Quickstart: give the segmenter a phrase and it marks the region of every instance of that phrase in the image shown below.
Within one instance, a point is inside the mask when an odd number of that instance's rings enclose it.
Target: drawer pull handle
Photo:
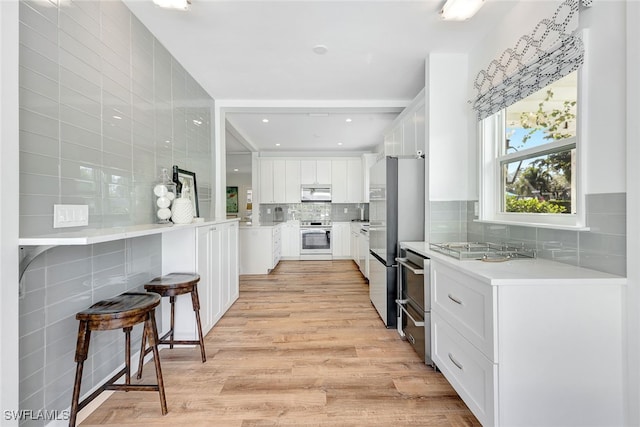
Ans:
[[[463,365],[461,364],[457,361],[455,359],[451,353],[448,353],[448,356],[451,361],[458,369],[463,370]]]
[[[457,304],[462,305],[463,305],[462,301],[459,299],[455,297],[450,294],[448,294],[448,298]]]

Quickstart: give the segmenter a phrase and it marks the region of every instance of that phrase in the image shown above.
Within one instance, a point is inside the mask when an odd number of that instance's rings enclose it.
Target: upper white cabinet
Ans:
[[[368,176],[371,156],[366,155],[362,157],[349,157],[333,159],[313,160],[308,160],[277,158],[261,158],[259,164],[259,197],[260,203],[300,203],[301,185],[306,184],[332,185],[332,203],[359,203],[368,202]]]
[[[300,178],[301,184],[330,184],[332,177],[332,160],[300,160]]]
[[[301,195],[301,165],[299,160],[286,160],[285,163],[285,203],[299,203]]]
[[[259,197],[261,203],[296,203],[300,202],[300,161],[296,160],[290,160],[263,158],[260,160],[259,185],[260,192]]]
[[[331,168],[332,203],[360,203],[364,201],[363,172],[362,161],[359,157],[354,159],[333,160]]]
[[[384,137],[385,151],[385,155],[389,156],[416,155],[419,151],[425,153],[426,130],[425,125],[425,98],[423,90],[414,100],[394,121],[392,126]]]

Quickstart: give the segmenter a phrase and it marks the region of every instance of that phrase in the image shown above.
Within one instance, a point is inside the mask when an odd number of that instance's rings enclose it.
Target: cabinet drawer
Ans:
[[[432,309],[448,322],[470,342],[483,352],[491,362],[498,362],[494,336],[494,288],[488,284],[479,281],[467,275],[436,262],[432,262]]]
[[[497,384],[497,366],[490,361],[479,351],[436,314],[432,314],[433,345],[433,361],[481,423],[485,426],[495,425],[495,388]]]

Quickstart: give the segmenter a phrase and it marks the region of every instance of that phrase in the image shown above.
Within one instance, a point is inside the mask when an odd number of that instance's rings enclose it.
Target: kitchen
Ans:
[[[638,259],[638,225],[630,218],[638,218],[638,179],[633,160],[637,158],[637,123],[624,117],[637,117],[638,106],[636,97],[625,98],[625,93],[637,93],[637,83],[629,76],[638,75],[637,32],[638,6],[633,2],[596,2],[591,8],[582,11],[580,21],[588,34],[586,64],[588,98],[585,106],[587,117],[585,167],[590,175],[584,182],[586,194],[600,199],[588,199],[597,210],[586,213],[599,220],[601,232],[554,232],[552,228],[542,228],[539,234],[541,241],[554,240],[549,234],[559,235],[576,249],[578,238],[589,250],[581,257],[594,268],[610,268],[611,264],[598,264],[608,260],[626,267],[626,259]],[[549,14],[549,10],[536,12],[528,2],[520,2],[503,27],[487,35],[482,46],[471,53],[428,53],[423,87],[427,87],[426,104],[429,163],[425,195],[430,204],[427,210],[425,240],[442,241],[467,240],[452,237],[468,235],[467,222],[453,221],[474,212],[473,202],[477,200],[475,121],[469,118],[466,126],[460,126],[460,117],[472,116],[472,110],[462,110],[469,98],[469,89],[462,82],[472,82],[472,76],[527,29]],[[59,155],[46,150],[46,140],[31,140],[30,147],[22,147],[21,162],[19,167],[17,144],[6,144],[7,140],[18,141],[17,111],[18,95],[18,71],[10,66],[18,59],[18,4],[3,1],[0,17],[2,21],[2,133],[2,228],[3,255],[1,270],[3,281],[2,337],[2,408],[17,408],[17,353],[18,332],[15,328],[18,303],[17,287],[6,283],[17,283],[18,237],[24,237],[19,226],[28,225],[38,232],[45,222],[48,227],[51,212],[38,210],[39,206],[20,205],[23,212],[16,211],[19,197],[14,178],[21,173],[37,188],[30,194],[49,193],[48,181],[37,177],[58,176],[56,171],[46,170],[46,160]],[[625,396],[628,425],[638,424],[638,372],[631,361],[638,359],[638,273],[636,264],[629,263],[627,269],[617,273],[627,277],[624,304],[626,379]],[[212,199],[212,212],[202,212],[207,217],[224,218],[224,191],[225,183],[224,148],[217,144],[211,149],[216,152],[212,168],[194,160],[193,168],[198,174],[203,204]],[[59,264],[82,268],[83,277],[92,274],[85,264],[72,259],[90,259],[86,251],[77,248],[69,252],[59,251]],[[106,227],[123,225],[127,218],[107,196],[104,201],[106,216],[96,223]],[[102,248],[96,256],[144,253],[145,246],[157,247],[151,237],[141,249],[123,247]],[[626,240],[606,230],[606,217],[621,217],[626,221]],[[238,108],[238,97],[232,93],[216,99],[216,110]],[[158,252],[152,252],[135,260],[153,266],[140,274],[155,274],[158,270]],[[87,146],[91,134],[63,136],[69,147]],[[161,52],[156,65],[173,64],[175,70],[187,80],[184,70],[167,52]],[[159,142],[157,147],[136,147],[136,159],[142,159],[144,154],[167,156]],[[220,114],[211,114],[215,141],[221,141],[224,127]],[[107,171],[117,170],[119,146],[111,143],[107,152],[112,161]],[[76,153],[84,163],[96,163],[95,154],[101,152],[95,148]],[[178,164],[185,162],[182,152],[199,153],[197,136],[188,141],[196,150],[179,150],[174,158]],[[67,193],[68,186],[61,190],[66,203],[80,203],[83,197]],[[498,235],[506,229],[488,224],[481,232]],[[198,87],[190,82],[184,86],[186,92],[199,99]],[[155,168],[142,163],[146,170],[147,181],[155,180]],[[25,35],[41,40],[46,26]],[[49,115],[51,111],[37,110],[43,103],[37,102],[31,113]],[[66,70],[72,66],[72,58],[60,57]],[[33,126],[26,119],[35,116],[21,115],[21,126]],[[117,193],[120,183],[111,182],[108,187]],[[40,136],[44,129],[27,128]],[[259,101],[244,103],[249,106],[267,103]],[[116,44],[121,45],[117,35],[111,34]],[[417,91],[403,96],[410,100]],[[60,44],[73,42],[61,37]],[[44,270],[41,265],[35,272],[40,275]],[[59,283],[74,279],[60,277]],[[63,183],[74,177],[62,176]],[[72,76],[61,72],[60,79]],[[286,101],[271,105],[287,106]],[[116,91],[119,86],[112,86],[109,93]],[[46,8],[38,13],[48,16]],[[627,46],[625,50],[610,46]],[[618,199],[623,194],[622,208]],[[108,271],[108,266],[95,272]],[[612,87],[611,80],[619,84]]]

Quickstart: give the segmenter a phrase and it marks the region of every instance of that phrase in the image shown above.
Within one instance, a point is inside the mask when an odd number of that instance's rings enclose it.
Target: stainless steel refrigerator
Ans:
[[[397,264],[395,259],[398,255],[398,243],[402,241],[423,241],[424,237],[425,160],[420,158],[407,158],[385,157],[370,167],[369,202],[369,210],[370,226],[369,230],[370,244],[369,286],[370,298],[384,323],[388,328],[397,327],[397,307],[395,301],[397,297]]]

